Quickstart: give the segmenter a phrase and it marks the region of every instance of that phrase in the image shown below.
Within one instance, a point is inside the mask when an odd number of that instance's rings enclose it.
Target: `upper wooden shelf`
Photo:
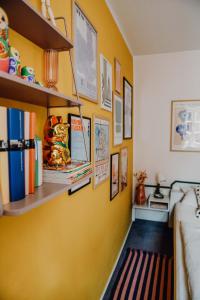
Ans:
[[[41,48],[46,49],[55,49],[59,51],[67,51],[73,47],[72,43],[60,30],[55,27],[38,12],[31,4],[24,0],[0,0],[0,6],[5,10],[8,15],[9,21],[9,26],[14,30],[25,37],[30,40]]]
[[[0,71],[0,98],[6,98],[41,106],[50,108],[57,107],[70,107],[82,105],[82,103],[73,98],[60,93],[51,89],[44,87],[42,87],[36,84],[30,83],[16,76],[11,75],[7,73]]]

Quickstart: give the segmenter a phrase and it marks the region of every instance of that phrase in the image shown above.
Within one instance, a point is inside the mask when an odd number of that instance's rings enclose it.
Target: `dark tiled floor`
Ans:
[[[136,220],[132,225],[127,239],[121,255],[116,268],[110,282],[106,292],[102,300],[111,300],[111,291],[115,281],[124,259],[127,248],[132,248],[161,253],[162,254],[173,255],[173,237],[172,230],[168,228],[167,224],[163,223],[143,220]]]

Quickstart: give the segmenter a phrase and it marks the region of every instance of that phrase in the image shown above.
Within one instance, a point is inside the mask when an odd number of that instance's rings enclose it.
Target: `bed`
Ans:
[[[197,290],[195,285],[197,280],[193,278],[194,277],[194,265],[193,267],[193,271],[191,266],[195,263],[196,265],[199,264],[199,270],[200,268],[200,260],[198,257],[195,261],[195,256],[196,255],[192,254],[193,263],[188,258],[188,252],[190,257],[191,248],[195,250],[194,248],[197,247],[195,243],[198,238],[192,240],[194,230],[196,230],[199,237],[200,237],[200,218],[196,218],[196,211],[197,205],[191,205],[189,197],[188,203],[186,198],[182,201],[184,193],[180,191],[183,186],[179,185],[174,187],[171,192],[171,205],[175,205],[173,222],[174,232],[174,263],[175,291],[175,300],[193,300],[200,299],[200,293],[197,298],[197,296],[190,296],[197,294]],[[184,183],[184,187],[185,189],[186,184],[191,187],[191,183]],[[190,230],[189,239],[187,236],[187,231]],[[192,187],[198,186],[193,184]],[[200,238],[199,239],[200,244]],[[197,256],[200,257],[200,255]]]

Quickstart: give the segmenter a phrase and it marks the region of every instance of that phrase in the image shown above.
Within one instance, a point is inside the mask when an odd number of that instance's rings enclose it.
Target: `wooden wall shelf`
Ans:
[[[53,90],[28,82],[16,76],[11,75],[7,73],[0,71],[0,97],[5,98],[16,100],[23,102],[46,107],[66,107],[64,106],[70,107],[82,105],[82,103],[73,98],[57,92]]]
[[[43,183],[43,185],[35,190],[34,194],[27,195],[25,199],[19,201],[13,202],[11,202],[3,206],[3,214],[6,216],[16,216],[21,215],[51,200],[57,196],[68,191],[69,190],[86,179],[88,179],[92,177],[92,173],[81,180],[74,184],[68,185],[52,183]]]
[[[20,34],[26,38],[30,40],[41,48],[46,49],[55,49],[59,51],[67,51],[73,47],[72,43],[60,30],[55,27],[38,12],[31,4],[24,0],[0,0],[0,6],[5,10],[8,15],[9,21],[9,26]]]

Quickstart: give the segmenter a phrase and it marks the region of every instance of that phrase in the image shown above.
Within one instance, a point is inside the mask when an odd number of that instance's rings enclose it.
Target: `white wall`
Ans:
[[[171,100],[196,99],[200,99],[200,51],[187,51],[174,53],[139,56],[134,57],[134,68],[135,82],[134,89],[135,111],[134,149],[135,155],[134,159],[135,163],[134,170],[146,169],[148,174],[148,183],[155,183],[155,173],[160,170],[165,176],[169,183],[176,180],[200,181],[200,153],[170,152],[170,134],[171,112]]]

